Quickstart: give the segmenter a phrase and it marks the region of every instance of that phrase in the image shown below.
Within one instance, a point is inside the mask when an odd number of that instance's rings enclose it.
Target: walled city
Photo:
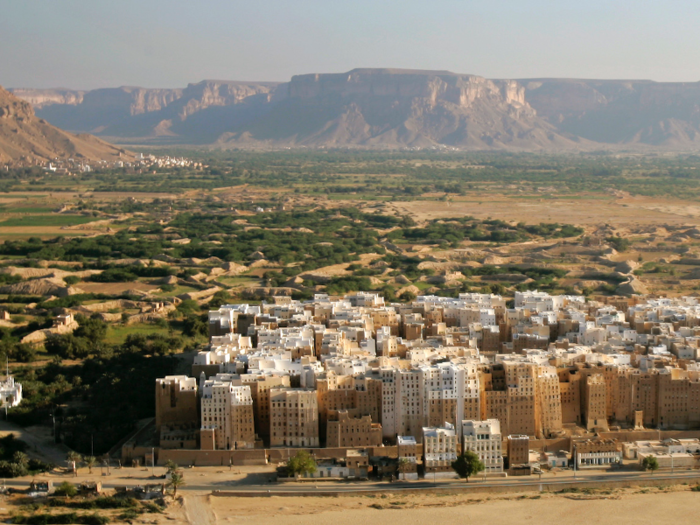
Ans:
[[[379,293],[356,292],[339,298],[320,293],[306,302],[280,296],[270,303],[225,305],[209,313],[210,346],[195,356],[191,376],[169,376],[156,381],[156,431],[160,452],[196,450],[193,462],[206,465],[209,451],[237,451],[271,449],[333,449],[347,461],[349,454],[379,455],[378,448],[397,450],[397,455],[422,464],[426,471],[447,473],[461,446],[475,451],[484,461],[487,473],[504,473],[504,447],[510,469],[531,464],[532,444],[568,438],[578,451],[577,466],[619,463],[624,450],[641,460],[647,453],[692,455],[700,449],[697,439],[626,443],[599,437],[612,431],[679,430],[700,428],[700,366],[697,359],[700,336],[700,305],[695,297],[670,298],[553,296],[539,291],[524,291],[509,300],[498,295],[470,293],[455,298],[421,296],[409,304],[387,304]],[[543,450],[543,459],[551,466],[568,466],[571,453]]]

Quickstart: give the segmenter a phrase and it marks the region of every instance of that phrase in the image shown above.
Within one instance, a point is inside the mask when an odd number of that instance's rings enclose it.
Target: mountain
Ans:
[[[674,149],[690,149],[700,147],[700,83],[660,83],[649,81],[608,80],[541,79],[519,80],[526,90],[526,99],[539,115],[563,132],[604,144],[631,145],[643,145]]]
[[[32,164],[48,160],[73,158],[92,161],[103,160],[115,160],[123,156],[128,156],[128,152],[87,134],[74,135],[57,128],[35,115],[31,105],[0,87],[0,164],[13,164],[17,163]]]
[[[450,72],[388,69],[356,69],[347,73],[298,75],[285,83],[260,82],[204,81],[179,89],[150,89],[126,87],[88,91],[15,89],[13,93],[35,105],[38,116],[60,127],[74,131],[91,132],[116,142],[148,144],[211,144],[221,147],[344,147],[391,148],[449,146],[462,149],[573,150],[624,148],[649,148],[669,150],[688,150],[700,148],[700,83],[662,83],[640,80],[526,79],[516,80],[493,80]]]
[[[208,80],[179,89],[152,89],[129,87],[99,89],[85,92],[60,89],[41,90],[25,89],[12,90],[16,95],[35,105],[38,115],[55,125],[65,129],[92,133],[126,142],[144,142],[200,144],[214,142],[223,133],[265,112],[277,83],[256,83]]]
[[[274,106],[264,115],[240,129],[223,135],[219,140],[220,145],[254,144],[319,147],[356,146],[379,148],[450,146],[471,149],[506,148],[515,149],[537,149],[551,147],[572,147],[576,140],[558,134],[554,126],[540,118],[525,100],[525,89],[515,81],[491,81],[481,77],[444,72],[378,69],[358,69],[344,74],[306,75],[292,77],[292,81],[277,88]]]

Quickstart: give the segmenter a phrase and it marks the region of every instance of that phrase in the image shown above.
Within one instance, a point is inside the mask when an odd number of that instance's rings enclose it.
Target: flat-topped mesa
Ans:
[[[468,108],[478,99],[487,99],[491,101],[525,106],[525,88],[514,81],[493,81],[473,75],[460,75],[445,71],[431,71],[384,69],[356,69],[347,73],[335,74],[311,74],[294,76],[288,86],[288,97],[293,98],[310,99],[320,97],[338,96],[343,97],[360,96],[406,98],[420,98],[434,104],[441,101]]]
[[[15,88],[8,90],[14,95],[28,102],[36,109],[40,109],[46,106],[53,104],[76,105],[82,103],[85,91],[74,90],[58,88],[54,89],[42,89],[20,88]]]

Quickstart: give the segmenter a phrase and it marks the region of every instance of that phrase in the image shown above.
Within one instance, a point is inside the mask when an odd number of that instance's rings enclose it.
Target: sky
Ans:
[[[0,85],[11,87],[90,89],[123,85],[166,88],[181,87],[206,79],[258,81],[288,81],[294,74],[343,72],[359,67],[383,67],[444,70],[493,78],[571,77],[582,78],[646,79],[661,81],[700,81],[700,2],[693,0],[197,0],[0,0]]]

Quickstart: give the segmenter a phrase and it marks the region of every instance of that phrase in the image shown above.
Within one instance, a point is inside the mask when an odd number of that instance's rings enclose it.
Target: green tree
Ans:
[[[299,451],[287,461],[287,469],[289,475],[299,476],[305,474],[311,474],[315,472],[317,468],[316,462],[308,452],[304,451]]]
[[[644,469],[653,473],[655,471],[659,469],[659,465],[657,460],[655,457],[651,456],[647,456],[642,460],[642,465]]]
[[[69,466],[77,476],[78,468],[79,464],[83,457],[78,453],[74,451],[70,451],[66,456]]]
[[[71,286],[81,281],[81,278],[77,276],[73,275],[69,275],[63,278],[64,281],[67,285]]]
[[[77,493],[77,488],[72,483],[68,482],[63,482],[55,488],[54,493],[57,496],[64,496],[69,498],[75,496]]]
[[[413,467],[413,463],[409,459],[404,457],[399,459],[398,464],[398,473],[403,474],[403,478],[405,481],[405,474],[414,470]]]
[[[170,479],[167,485],[168,487],[172,488],[173,492],[173,497],[176,498],[177,496],[177,489],[180,487],[185,485],[184,476],[183,474],[175,471],[171,473]]]
[[[26,453],[20,451],[16,451],[12,457],[13,462],[23,469],[27,469],[26,468],[29,462],[29,458]]]
[[[177,471],[179,467],[177,463],[170,459],[166,462],[165,466],[167,473],[173,473]]]
[[[93,456],[87,456],[83,459],[85,464],[88,468],[91,475],[92,473],[92,467],[97,463],[97,459]]]
[[[468,483],[469,477],[477,474],[485,469],[484,465],[480,460],[476,453],[470,450],[465,450],[451,465],[454,471],[462,478],[465,478]]]

